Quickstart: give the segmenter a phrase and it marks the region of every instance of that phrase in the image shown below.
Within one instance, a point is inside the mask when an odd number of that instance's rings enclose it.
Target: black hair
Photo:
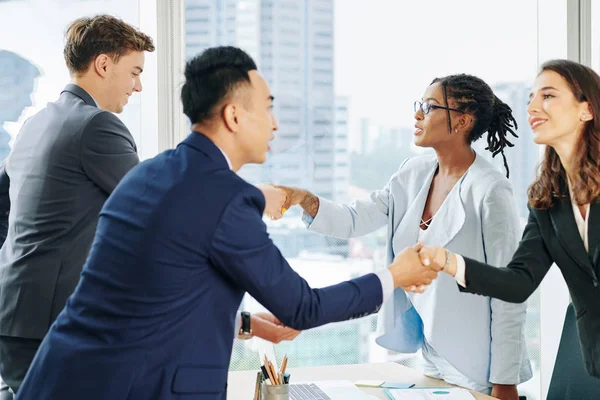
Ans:
[[[203,122],[214,117],[215,106],[228,96],[242,83],[250,83],[249,71],[258,69],[255,63],[246,52],[238,48],[230,46],[222,46],[207,49],[187,62],[185,70],[185,82],[181,91],[181,98],[184,113],[190,120],[192,124]]]
[[[488,132],[486,150],[492,152],[493,158],[501,152],[503,158],[507,179],[509,175],[509,169],[504,150],[506,146],[511,147],[515,146],[507,139],[507,132],[517,138],[515,131],[518,127],[511,108],[497,97],[489,86],[481,79],[475,76],[466,74],[458,74],[434,79],[431,84],[440,83],[443,91],[445,106],[449,108],[448,97],[452,98],[456,103],[455,108],[463,112],[473,114],[476,122],[467,137],[467,142],[470,144],[482,137],[483,133]],[[451,125],[450,110],[447,110],[449,128],[451,134]]]

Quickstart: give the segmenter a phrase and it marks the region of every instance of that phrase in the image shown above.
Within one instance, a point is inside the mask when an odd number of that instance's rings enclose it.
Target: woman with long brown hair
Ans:
[[[587,371],[593,377],[600,378],[600,104],[600,76],[591,69],[575,62],[564,60],[554,60],[544,63],[534,85],[528,108],[529,120],[535,143],[547,145],[538,178],[530,187],[528,192],[530,215],[519,246],[507,268],[496,268],[438,247],[425,247],[421,253],[422,263],[440,268],[455,278],[461,291],[479,294],[517,303],[524,302],[536,289],[553,263],[557,264],[567,283],[576,314],[580,343]]]

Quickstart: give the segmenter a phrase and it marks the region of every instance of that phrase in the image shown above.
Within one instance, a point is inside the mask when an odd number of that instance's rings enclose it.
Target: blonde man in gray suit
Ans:
[[[8,229],[6,239],[0,252],[0,374],[5,383],[0,390],[1,398],[11,398],[17,391],[44,336],[74,290],[93,238],[100,209],[121,178],[139,161],[133,136],[114,113],[121,113],[131,95],[142,90],[140,75],[144,68],[144,51],[154,51],[152,39],[121,20],[107,15],[76,19],[67,29],[64,57],[71,76],[71,83],[67,85],[58,98],[25,122],[8,157],[0,169],[0,202],[3,216],[8,215]]]

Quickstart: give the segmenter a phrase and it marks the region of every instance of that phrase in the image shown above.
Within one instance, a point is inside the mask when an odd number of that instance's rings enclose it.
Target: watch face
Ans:
[[[241,331],[249,333],[251,330],[251,325],[250,327],[251,321],[251,316],[249,312],[242,312],[241,315]]]

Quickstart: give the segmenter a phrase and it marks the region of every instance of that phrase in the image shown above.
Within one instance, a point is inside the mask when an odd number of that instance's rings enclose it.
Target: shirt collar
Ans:
[[[226,160],[230,170],[232,170],[232,165],[229,158],[225,152],[218,146],[215,145],[221,152]]]

